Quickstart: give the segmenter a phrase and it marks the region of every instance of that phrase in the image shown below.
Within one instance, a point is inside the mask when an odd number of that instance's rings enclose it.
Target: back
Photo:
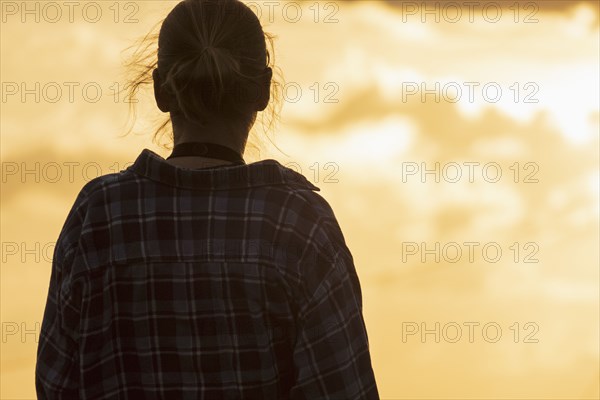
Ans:
[[[36,382],[39,399],[71,395],[83,399],[135,398],[164,399],[379,399],[370,360],[367,335],[363,320],[361,290],[351,256],[330,206],[305,177],[271,159],[247,165],[193,170],[172,166],[150,150],[144,150],[130,168],[117,174],[104,175],[88,183],[80,193],[61,232],[54,254],[52,275],[39,343]]]

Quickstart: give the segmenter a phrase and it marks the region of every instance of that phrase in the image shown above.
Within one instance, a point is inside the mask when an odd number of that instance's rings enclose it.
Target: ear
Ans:
[[[257,102],[257,107],[256,111],[263,111],[268,105],[270,99],[270,95],[271,83],[273,72],[271,68],[267,67],[263,75],[264,79],[262,82],[262,86],[260,92],[260,97]]]
[[[158,69],[154,69],[152,75],[154,83],[154,93],[157,105],[160,110],[165,113],[170,111],[169,106],[168,97],[164,90],[161,88],[162,82],[161,78],[159,74]]]

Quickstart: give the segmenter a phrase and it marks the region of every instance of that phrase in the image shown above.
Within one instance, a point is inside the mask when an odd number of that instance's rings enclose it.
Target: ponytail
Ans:
[[[166,91],[171,97],[172,113],[181,113],[187,119],[191,121],[207,121],[228,111],[228,107],[226,94],[232,93],[232,86],[241,76],[240,64],[227,49],[210,47],[210,46],[193,55],[183,57],[172,65],[164,79],[163,84]]]

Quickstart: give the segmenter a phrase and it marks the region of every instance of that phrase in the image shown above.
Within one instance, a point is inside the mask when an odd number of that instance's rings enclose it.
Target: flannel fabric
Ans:
[[[35,380],[38,399],[340,399],[379,399],[362,311],[361,289],[351,255],[331,207],[304,176],[271,159],[243,165],[192,169],[173,166],[155,153],[145,148],[130,168],[90,180],[80,191],[61,231],[54,252],[50,282],[38,346]]]

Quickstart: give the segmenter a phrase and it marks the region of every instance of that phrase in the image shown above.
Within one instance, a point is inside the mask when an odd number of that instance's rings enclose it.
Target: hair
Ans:
[[[264,87],[266,67],[270,67],[273,71],[270,89],[270,101],[265,111],[260,113],[264,134],[279,120],[281,105],[281,70],[274,65],[274,35],[264,32],[258,18],[248,6],[238,0],[183,0],[174,7],[165,19],[156,24],[151,31],[127,49],[136,49],[125,65],[127,69],[125,86],[126,100],[129,104],[129,119],[132,123],[126,133],[130,133],[135,123],[137,94],[141,88],[154,83],[153,71],[158,68],[163,92],[168,98],[170,115],[160,122],[153,135],[153,142],[167,149],[173,145],[172,117],[181,117],[201,125],[214,120],[222,120],[248,130],[253,126],[259,92]],[[167,132],[171,143],[161,144],[160,140]],[[157,35],[156,30],[160,24],[160,30]]]

